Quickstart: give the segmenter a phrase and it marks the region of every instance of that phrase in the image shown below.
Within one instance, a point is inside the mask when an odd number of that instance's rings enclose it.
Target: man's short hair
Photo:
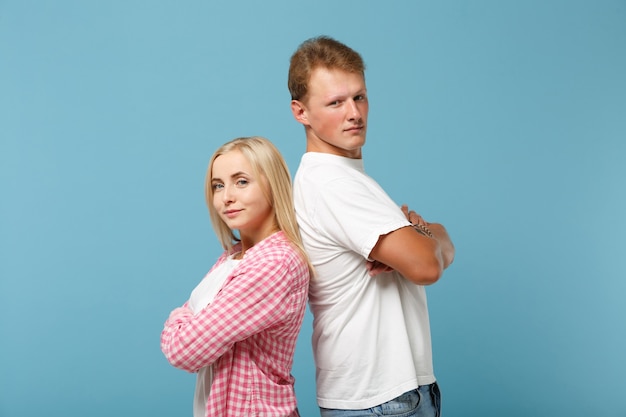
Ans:
[[[292,100],[301,100],[306,97],[308,90],[308,84],[312,71],[320,66],[329,69],[337,69],[353,73],[358,73],[364,76],[365,65],[360,54],[344,44],[328,36],[319,36],[304,41],[298,48],[291,57],[288,78],[288,86]]]

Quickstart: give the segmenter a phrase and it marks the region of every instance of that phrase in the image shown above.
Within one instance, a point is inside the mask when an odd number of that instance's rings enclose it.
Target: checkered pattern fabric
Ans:
[[[207,406],[206,416],[297,416],[296,402],[291,371],[296,341],[302,323],[307,296],[309,273],[307,265],[282,232],[278,232],[247,250],[244,258],[229,276],[211,304],[194,317],[187,304],[172,311],[164,326],[161,337],[161,349],[172,366],[191,372],[197,372],[200,368],[214,364],[214,378]],[[227,258],[227,254],[222,254],[213,269]]]

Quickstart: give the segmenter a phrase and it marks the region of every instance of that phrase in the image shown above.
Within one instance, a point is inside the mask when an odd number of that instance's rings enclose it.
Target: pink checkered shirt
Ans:
[[[301,327],[306,304],[309,275],[308,267],[281,231],[265,239],[246,251],[244,259],[238,264],[212,302],[195,317],[187,305],[173,310],[166,322],[161,337],[161,349],[172,366],[191,372],[196,372],[203,367],[214,364],[214,377],[207,405],[206,416],[296,416],[296,399],[294,389],[294,379],[291,372],[296,341]],[[222,263],[228,257],[225,252],[213,267]]]

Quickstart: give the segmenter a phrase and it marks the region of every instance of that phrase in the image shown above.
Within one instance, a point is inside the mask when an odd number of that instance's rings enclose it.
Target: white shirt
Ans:
[[[205,276],[192,292],[189,301],[188,305],[192,312],[196,315],[212,302],[214,298],[222,287],[226,279],[234,269],[240,260],[234,260],[231,255],[227,260]],[[193,409],[194,417],[205,417],[207,400],[208,399],[213,378],[212,366],[207,366],[199,370],[197,374]]]
[[[321,407],[340,409],[362,409],[379,405],[421,385],[426,385],[434,382],[428,312],[424,287],[411,283],[395,272],[370,277],[365,266],[371,251],[381,236],[410,224],[400,209],[373,179],[365,174],[362,160],[311,152],[304,154],[294,180],[294,197],[297,217],[305,247],[316,271],[310,282],[309,293],[309,304],[314,317],[313,348],[317,370],[316,375],[318,403]]]

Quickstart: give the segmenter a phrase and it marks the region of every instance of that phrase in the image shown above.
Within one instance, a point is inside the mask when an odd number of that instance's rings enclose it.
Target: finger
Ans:
[[[405,204],[404,203],[401,207],[401,209],[406,218],[409,219],[409,215],[408,206]]]
[[[368,271],[370,276],[374,276],[379,274],[383,272],[387,272],[385,271],[385,267],[382,265],[377,265],[375,266],[374,266]]]

